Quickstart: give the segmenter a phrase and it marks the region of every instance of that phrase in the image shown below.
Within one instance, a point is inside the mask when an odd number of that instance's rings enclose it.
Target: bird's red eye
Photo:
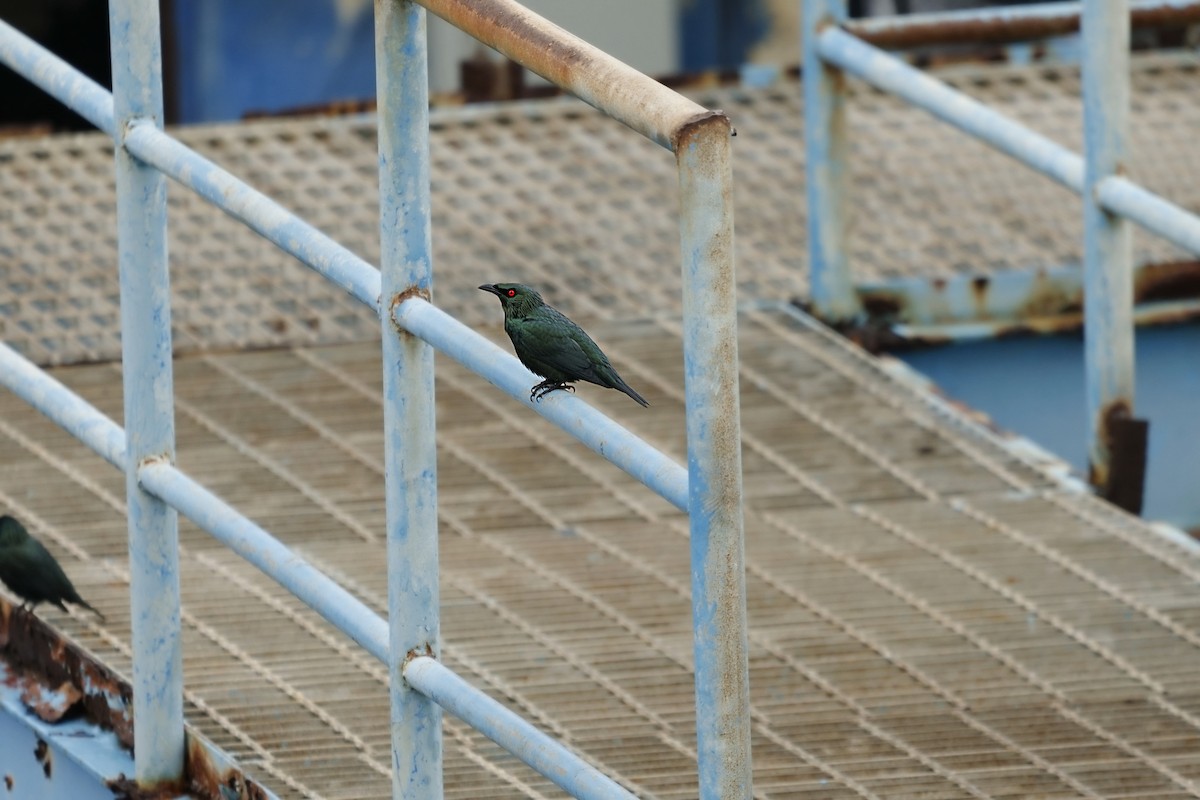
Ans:
[[[515,297],[516,293],[515,289],[509,289],[507,290],[506,295],[510,298]]]

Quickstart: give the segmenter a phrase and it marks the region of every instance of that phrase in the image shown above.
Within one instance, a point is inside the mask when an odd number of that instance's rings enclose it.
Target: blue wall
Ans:
[[[987,340],[899,354],[904,361],[932,379],[951,396],[986,412],[1002,427],[1020,433],[1070,462],[1082,476],[1086,474],[1086,431],[1082,339],[1080,335]],[[1136,415],[1150,420],[1149,459],[1144,514],[1147,519],[1167,521],[1184,528],[1200,529],[1200,323],[1139,329],[1136,337]]]
[[[179,81],[176,87],[180,122],[222,121],[239,119],[247,111],[273,111],[342,99],[374,98],[373,4],[363,2],[353,19],[338,20],[334,0],[253,0],[176,0],[172,5]]]

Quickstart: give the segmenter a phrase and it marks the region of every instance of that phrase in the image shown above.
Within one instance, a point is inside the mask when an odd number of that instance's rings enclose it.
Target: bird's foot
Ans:
[[[574,393],[575,387],[569,384],[549,381],[544,381],[531,388],[530,399],[531,402],[540,402],[541,398],[550,392],[555,390],[562,389]]]

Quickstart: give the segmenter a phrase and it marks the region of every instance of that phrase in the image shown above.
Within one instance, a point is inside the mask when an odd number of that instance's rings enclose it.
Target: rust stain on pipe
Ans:
[[[672,132],[700,111],[702,107],[512,0],[418,0],[426,9],[557,85],[664,146],[670,146]]]
[[[956,18],[907,21],[902,17],[885,27],[877,23],[849,23],[844,26],[847,31],[877,47],[892,49],[904,49],[936,44],[997,43],[1043,39],[1067,35],[1080,30],[1080,14],[1068,11],[1054,16],[1022,17],[1018,15],[979,16],[969,19]],[[1162,28],[1186,26],[1200,21],[1200,3],[1189,5],[1164,5],[1132,9],[1131,24],[1133,28]]]
[[[0,601],[0,641],[0,656],[11,665],[23,683],[22,695],[33,711],[51,723],[74,711],[81,713],[91,723],[114,732],[123,746],[133,748],[133,729],[130,687],[109,669],[93,661],[85,651],[67,640],[31,613],[13,608],[6,601]]]

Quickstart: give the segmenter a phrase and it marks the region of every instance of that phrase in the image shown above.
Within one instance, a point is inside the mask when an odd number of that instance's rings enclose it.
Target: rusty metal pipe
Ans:
[[[654,80],[512,0],[417,0],[429,11],[577,97],[666,148],[674,150],[677,135],[692,119],[710,114],[705,108]]]
[[[1057,2],[1018,7],[996,7],[899,16],[885,16],[851,21],[844,25],[845,29],[870,44],[887,49],[905,49],[938,44],[1017,42],[1065,36],[1079,31],[1081,26],[1081,5],[1077,2]],[[1200,22],[1200,0],[1154,0],[1133,4],[1131,10],[1131,27],[1177,27]]]

